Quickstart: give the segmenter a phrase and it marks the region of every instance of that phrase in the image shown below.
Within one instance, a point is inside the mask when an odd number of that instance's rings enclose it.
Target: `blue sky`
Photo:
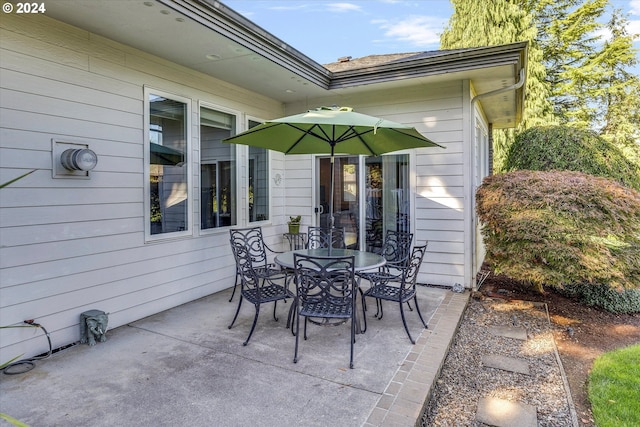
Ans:
[[[334,62],[340,57],[349,56],[356,58],[374,54],[401,53],[439,49],[439,37],[453,11],[449,0],[309,0],[305,1],[293,0],[276,1],[272,0],[221,0],[226,5],[317,62],[323,64]],[[640,33],[640,0],[610,0],[611,4],[629,14],[629,18],[632,22],[629,29],[631,33]],[[634,46],[640,49],[640,38]]]

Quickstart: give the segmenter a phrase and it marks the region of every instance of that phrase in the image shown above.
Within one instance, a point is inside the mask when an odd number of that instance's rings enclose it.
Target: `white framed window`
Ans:
[[[250,223],[270,220],[270,183],[269,179],[270,173],[270,155],[269,150],[262,148],[248,147],[247,181],[248,221]],[[262,123],[249,117],[247,124],[248,130]]]
[[[238,117],[237,113],[226,111],[219,107],[201,103],[199,108],[200,152],[200,230],[204,231],[238,225],[238,188],[237,145],[223,142],[221,140],[237,134]]]
[[[489,173],[489,149],[488,132],[486,127],[480,118],[481,117],[476,116],[474,142],[474,184],[476,189],[481,185],[483,180]]]
[[[191,163],[189,154],[191,150],[190,120],[191,116],[191,100],[186,98],[147,87],[144,87],[144,130],[145,138],[144,142],[145,182],[144,188],[145,196],[144,200],[145,238],[150,241],[167,238],[192,235],[192,196]]]

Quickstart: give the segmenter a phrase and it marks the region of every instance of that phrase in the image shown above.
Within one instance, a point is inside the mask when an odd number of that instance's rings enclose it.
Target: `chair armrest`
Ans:
[[[280,254],[285,252],[283,251],[277,251],[268,246],[266,242],[263,241],[263,243],[266,249],[270,252],[276,254]]]

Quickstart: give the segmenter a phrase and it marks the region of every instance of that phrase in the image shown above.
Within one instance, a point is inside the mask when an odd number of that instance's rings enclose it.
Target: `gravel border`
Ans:
[[[560,361],[545,304],[522,301],[510,301],[497,298],[473,299],[469,301],[458,330],[442,368],[421,423],[423,427],[440,426],[474,426],[481,427],[487,425],[476,420],[477,403],[481,397],[491,397],[524,403],[537,407],[538,427],[574,427],[578,425],[577,418],[564,372]],[[530,370],[530,375],[522,374],[483,366],[481,358],[488,354],[500,355],[526,360]],[[525,341],[494,335],[489,329],[494,326],[525,327],[529,338]]]

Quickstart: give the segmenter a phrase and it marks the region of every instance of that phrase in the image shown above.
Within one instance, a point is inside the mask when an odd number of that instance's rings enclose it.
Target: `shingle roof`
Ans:
[[[335,62],[323,65],[324,67],[333,72],[345,71],[375,66],[425,58],[445,54],[464,51],[474,49],[472,48],[466,48],[464,49],[440,50],[405,53],[386,54],[380,55],[371,55],[359,58],[352,59],[351,57],[345,57]]]

